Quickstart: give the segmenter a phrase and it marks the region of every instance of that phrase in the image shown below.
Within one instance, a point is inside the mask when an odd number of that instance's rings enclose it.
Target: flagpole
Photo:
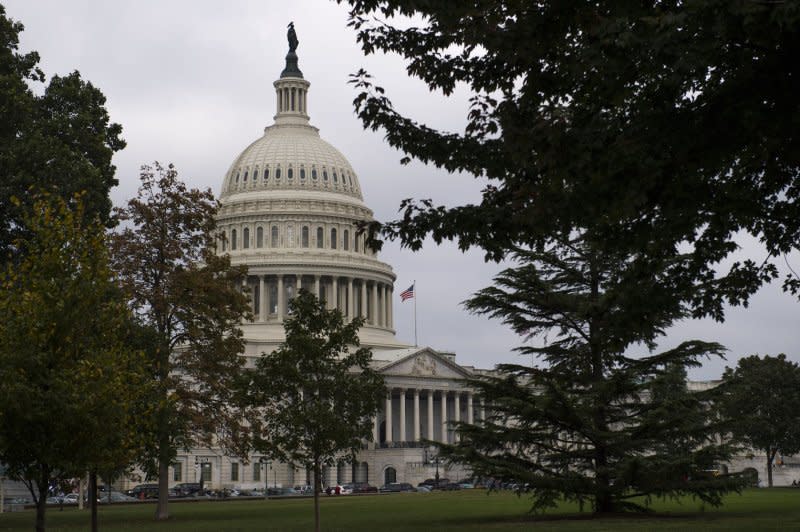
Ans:
[[[416,281],[415,279],[413,284],[414,292],[414,320],[415,342],[415,347],[418,347],[417,334],[417,300]]]

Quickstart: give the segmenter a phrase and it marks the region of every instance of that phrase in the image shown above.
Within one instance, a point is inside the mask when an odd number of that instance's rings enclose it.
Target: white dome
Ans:
[[[307,110],[307,94],[310,83],[304,80],[291,51],[287,58],[287,67],[275,84],[277,105],[274,125],[266,127],[263,135],[248,146],[235,158],[223,181],[217,218],[219,234],[218,251],[230,255],[232,264],[248,266],[246,288],[251,295],[253,321],[243,324],[247,355],[254,357],[274,349],[284,340],[283,319],[288,316],[288,303],[300,288],[313,292],[331,308],[338,308],[347,319],[362,315],[366,321],[360,332],[361,345],[379,348],[395,348],[403,345],[395,339],[392,307],[394,275],[391,267],[379,260],[376,253],[365,245],[365,236],[359,232],[364,223],[373,222],[373,214],[363,201],[358,178],[346,158],[329,143],[321,139],[317,128],[310,125]]]
[[[320,138],[317,128],[301,124],[278,124],[265,128],[264,135],[248,146],[234,161],[226,175],[222,189],[222,198],[241,192],[272,190],[310,190],[340,194],[362,199],[358,179],[348,160],[334,147]]]

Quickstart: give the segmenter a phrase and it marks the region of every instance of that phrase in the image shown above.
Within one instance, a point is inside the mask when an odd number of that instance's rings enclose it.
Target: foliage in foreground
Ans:
[[[154,390],[148,419],[151,436],[142,461],[146,471],[159,479],[158,519],[168,518],[168,469],[178,449],[202,444],[219,445],[236,455],[245,455],[243,417],[234,399],[236,382],[242,371],[244,342],[238,325],[249,316],[248,296],[240,291],[246,270],[242,267],[232,267],[228,255],[217,256],[214,245],[217,204],[210,190],[187,189],[172,165],[165,168],[155,162],[153,167],[143,166],[138,195],[116,214],[129,225],[112,236],[114,264],[130,308],[139,326],[134,339],[144,347],[149,362]]]
[[[518,252],[519,266],[505,270],[495,280],[495,286],[481,290],[465,304],[470,311],[498,318],[529,337],[543,336],[545,341],[517,348],[521,354],[537,356],[539,365],[499,365],[501,375],[476,379],[472,382],[488,405],[487,419],[473,425],[460,423],[461,442],[443,448],[443,454],[451,460],[469,465],[478,476],[516,483],[533,498],[533,511],[553,507],[561,498],[590,506],[598,513],[646,509],[637,498],[695,496],[707,504],[719,505],[725,492],[741,489],[740,478],[705,474],[730,457],[731,446],[716,442],[722,428],[708,405],[714,391],[694,392],[686,389],[686,368],[698,365],[702,357],[721,356],[724,349],[718,344],[690,340],[669,351],[634,357],[625,352],[636,344],[652,348],[658,334],[687,311],[662,294],[671,292],[670,260],[648,271],[643,279],[626,258],[598,253],[587,234],[537,252]]]
[[[316,530],[319,530],[319,497],[323,467],[350,460],[361,447],[364,441],[372,438],[373,418],[385,393],[382,376],[370,368],[371,350],[359,346],[358,330],[365,321],[360,316],[345,324],[339,309],[326,309],[326,303],[305,290],[300,290],[298,296],[289,302],[290,317],[285,322],[286,340],[275,352],[261,356],[246,386],[250,403],[261,412],[254,424],[254,447],[272,458],[291,464],[301,464],[314,474],[315,516]]]
[[[144,358],[125,344],[129,325],[129,314],[116,289],[109,266],[103,227],[96,223],[85,226],[81,198],[74,199],[72,209],[59,197],[39,197],[24,220],[27,237],[14,243],[21,253],[19,261],[10,261],[2,273],[0,298],[0,460],[7,465],[11,477],[25,480],[37,504],[36,530],[45,530],[45,504],[50,485],[55,479],[81,476],[87,471],[106,471],[126,466],[132,461],[140,443],[137,429],[142,397],[147,389]]]
[[[4,6],[0,5],[0,177],[0,256],[4,261],[14,248],[13,243],[26,228],[22,220],[35,201],[32,189],[43,190],[69,201],[75,194],[82,194],[84,222],[88,224],[98,219],[105,224],[109,223],[111,211],[110,189],[117,184],[111,156],[126,146],[121,137],[122,126],[110,122],[104,94],[76,71],[65,76],[53,76],[44,87],[45,76],[38,66],[39,56],[36,52],[18,53],[19,37],[24,25],[7,17]]]
[[[773,465],[776,454],[793,455],[800,452],[800,365],[789,360],[782,354],[776,357],[768,356],[761,358],[756,355],[741,358],[735,368],[727,368],[723,376],[722,396],[720,403],[723,412],[730,420],[731,436],[751,448],[765,451],[768,486],[772,487]]]

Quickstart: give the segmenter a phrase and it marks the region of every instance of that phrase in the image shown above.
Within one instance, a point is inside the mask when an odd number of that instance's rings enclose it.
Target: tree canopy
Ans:
[[[37,530],[44,530],[46,498],[52,479],[82,476],[86,471],[120,469],[131,463],[141,442],[138,436],[138,408],[147,389],[146,368],[141,352],[131,349],[126,342],[130,316],[116,289],[109,265],[104,229],[99,223],[85,225],[81,198],[72,199],[74,210],[58,197],[39,197],[24,219],[26,239],[17,239],[15,245],[21,252],[21,260],[6,263],[0,281],[0,404],[0,460],[7,465],[10,475],[26,482],[37,505]]]
[[[69,201],[78,193],[82,193],[82,211],[88,223],[98,217],[103,223],[110,224],[111,206],[109,192],[117,183],[111,156],[126,146],[121,137],[122,126],[111,122],[105,106],[106,100],[102,92],[87,81],[76,71],[65,76],[53,76],[38,95],[30,87],[45,82],[45,75],[38,66],[39,56],[36,52],[18,53],[19,37],[24,27],[6,16],[5,7],[0,6],[0,254],[4,260],[13,246],[14,240],[24,228],[22,221],[25,211],[32,206],[33,190],[43,190]],[[15,196],[19,201],[10,201]]]
[[[776,454],[793,455],[800,452],[800,366],[782,355],[760,357],[756,355],[741,358],[735,368],[727,368],[723,376],[723,396],[720,403],[723,411],[730,421],[732,437],[752,449],[765,451],[769,487],[773,482],[773,466]]]
[[[761,238],[772,256],[795,249],[800,241],[800,143],[796,97],[800,84],[796,57],[800,47],[800,15],[793,3],[736,1],[615,3],[599,5],[483,0],[456,5],[395,0],[350,0],[352,25],[365,53],[395,53],[407,60],[407,73],[448,96],[461,83],[473,93],[464,133],[440,132],[397,112],[386,91],[363,71],[354,76],[356,111],[366,128],[383,130],[389,143],[405,155],[453,172],[460,171],[489,180],[479,203],[444,208],[428,200],[402,202],[402,218],[382,225],[382,234],[417,250],[429,233],[437,241],[455,238],[461,247],[478,246],[495,260],[517,246],[534,246],[573,229],[594,225],[599,246],[636,251],[653,246],[654,235],[666,250],[678,242],[695,252],[682,275],[713,277],[713,265],[736,249],[735,234],[746,230]],[[735,263],[726,287],[693,302],[695,314],[722,318],[722,300],[740,304],[760,284],[773,276],[760,263]]]
[[[254,421],[254,447],[268,456],[290,464],[301,464],[314,473],[315,518],[316,530],[319,530],[319,497],[322,468],[352,459],[365,440],[372,439],[373,419],[386,392],[382,376],[370,368],[371,350],[361,347],[357,333],[365,319],[358,317],[345,324],[339,309],[327,310],[325,303],[306,290],[301,290],[289,304],[290,317],[285,321],[286,341],[277,350],[259,358],[246,386],[249,402],[261,413]]]
[[[215,254],[217,203],[210,190],[187,189],[172,164],[165,168],[157,163],[142,168],[140,192],[116,213],[127,226],[112,235],[113,263],[130,307],[140,327],[137,337],[146,347],[156,390],[151,413],[153,436],[143,464],[149,474],[158,476],[160,488],[157,519],[167,519],[168,469],[178,449],[200,444],[217,444],[234,454],[241,455],[246,447],[241,413],[235,400],[235,385],[242,370],[244,343],[239,325],[250,316],[248,296],[241,290],[247,269],[231,266],[229,256]]]

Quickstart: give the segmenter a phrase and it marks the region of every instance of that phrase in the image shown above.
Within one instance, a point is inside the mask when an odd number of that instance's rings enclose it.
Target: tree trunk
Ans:
[[[88,496],[91,513],[91,532],[97,532],[98,528],[97,519],[97,479],[97,475],[96,471],[91,471],[89,475],[89,491]]]
[[[155,517],[156,520],[165,520],[169,519],[168,499],[168,485],[169,481],[168,474],[169,460],[164,455],[168,452],[163,446],[160,450],[160,457],[158,467],[159,471],[158,482],[159,487],[158,494],[158,502]]]
[[[773,469],[772,471],[774,457],[777,452],[777,449],[772,450],[769,446],[767,449],[767,469],[768,483],[768,487],[773,487]]]
[[[40,475],[35,483],[38,493],[36,497],[36,519],[35,526],[36,532],[45,532],[46,503],[49,489],[50,471],[48,466],[40,466],[39,471]]]
[[[315,532],[320,532],[320,518],[319,497],[321,489],[321,471],[319,459],[315,457],[314,462],[314,501],[315,523]]]

